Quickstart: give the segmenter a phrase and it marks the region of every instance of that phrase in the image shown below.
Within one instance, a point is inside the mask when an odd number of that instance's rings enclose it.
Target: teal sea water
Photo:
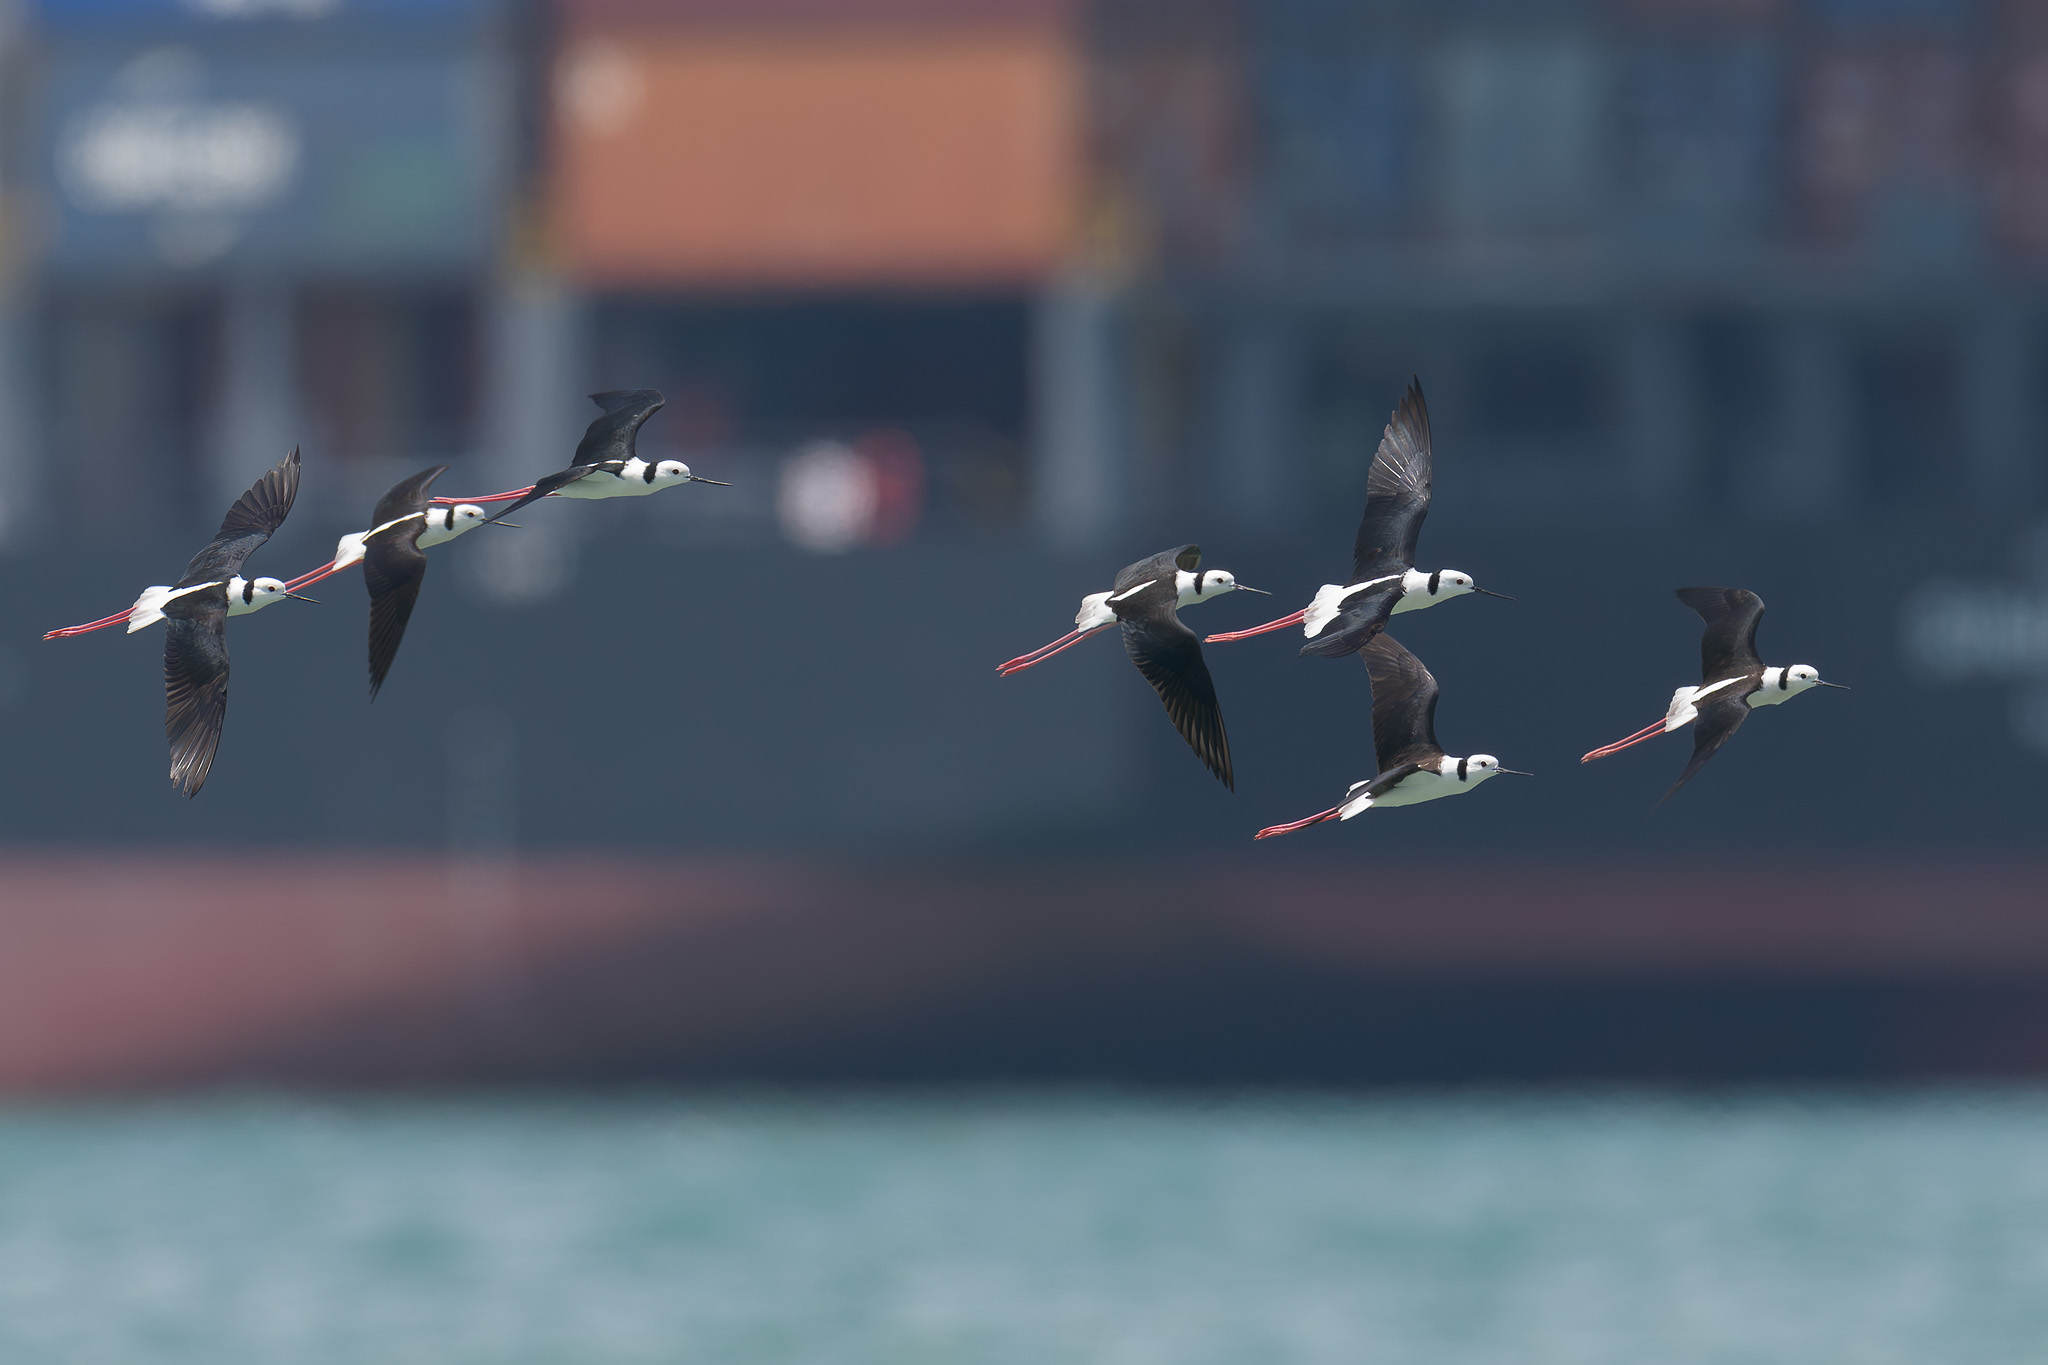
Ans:
[[[1280,1365],[1692,1365],[2048,1362],[2048,1095],[1939,1092],[1900,1097],[1247,1099],[1221,1103],[1089,1095],[848,1100],[567,1097],[543,1101],[215,1101],[0,1111],[0,1360],[12,1365],[603,1365],[645,1363]]]

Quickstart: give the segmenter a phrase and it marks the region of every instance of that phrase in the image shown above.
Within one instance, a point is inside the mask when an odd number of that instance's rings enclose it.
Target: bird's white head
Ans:
[[[1511,600],[1504,595],[1479,587],[1471,575],[1455,569],[1443,569],[1432,572],[1411,569],[1404,575],[1403,600],[1396,606],[1395,611],[1415,610],[1460,596],[1474,593]]]
[[[1841,690],[1849,690],[1845,685],[1829,682],[1821,678],[1818,669],[1811,665],[1800,664],[1786,667],[1779,678],[1779,690],[1789,695],[1794,695],[1815,687],[1826,687]]]
[[[1225,593],[1238,590],[1250,591],[1264,595],[1264,591],[1239,583],[1228,570],[1202,570],[1196,573],[1182,570],[1177,572],[1177,588],[1180,607],[1209,600]]]
[[[1444,761],[1453,768],[1452,774],[1458,781],[1467,785],[1475,785],[1498,775],[1532,775],[1518,770],[1506,769],[1495,756],[1488,754],[1475,754],[1463,759]]]
[[[708,479],[694,473],[684,461],[670,459],[657,462],[653,467],[648,482],[655,487],[694,482],[712,484],[716,486],[732,486],[721,481]]]
[[[290,591],[286,583],[273,577],[266,576],[248,580],[231,581],[228,587],[231,614],[246,614],[288,597],[310,600]]]
[[[424,526],[416,541],[419,547],[426,548],[444,543],[489,521],[490,513],[481,505],[465,503],[452,506],[429,507],[424,517]]]

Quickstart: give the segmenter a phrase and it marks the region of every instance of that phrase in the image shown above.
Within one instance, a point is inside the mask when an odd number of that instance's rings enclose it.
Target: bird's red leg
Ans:
[[[1343,807],[1340,805],[1303,819],[1262,829],[1254,835],[1256,841],[1292,832],[1339,817]]]
[[[487,504],[512,500],[532,492],[532,484],[524,487],[506,492],[469,497],[435,497],[430,500],[433,506],[454,506],[464,504]]]
[[[1582,763],[1610,755],[1645,741],[1665,732],[1666,720],[1661,720],[1624,739],[1596,749],[1582,756]]]
[[[44,634],[43,639],[67,638],[125,623],[133,607],[121,613],[89,623],[55,629]]]
[[[1084,631],[1076,630],[1045,646],[1007,661],[999,666],[998,671],[1000,676],[1007,676],[1031,667],[1076,644],[1107,627],[1103,626]]]
[[[332,561],[286,582],[286,591],[297,592],[304,587],[317,583],[342,571]]]
[[[1304,608],[1279,619],[1251,628],[1239,631],[1218,633],[1205,637],[1205,643],[1229,642],[1248,638],[1299,624],[1305,618],[1308,609]]]

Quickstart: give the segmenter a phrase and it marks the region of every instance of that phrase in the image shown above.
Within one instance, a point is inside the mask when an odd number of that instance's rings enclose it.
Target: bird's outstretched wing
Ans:
[[[1338,657],[1355,652],[1380,634],[1387,624],[1394,607],[1400,601],[1401,589],[1398,579],[1389,584],[1361,592],[1345,601],[1344,610],[1314,637],[1306,641],[1299,651],[1302,656]]]
[[[1765,605],[1755,593],[1742,588],[1686,587],[1675,590],[1680,601],[1700,615],[1705,623],[1701,646],[1703,685],[1730,677],[1761,672],[1762,665],[1754,641]]]
[[[1432,485],[1432,461],[1429,419],[1419,380],[1413,380],[1385,428],[1368,475],[1368,498],[1354,546],[1353,584],[1413,566],[1420,529],[1429,508]]]
[[[177,586],[224,580],[238,574],[247,557],[270,538],[290,513],[299,485],[301,468],[300,451],[295,447],[290,454],[256,481],[230,508],[212,541],[191,560]]]
[[[1124,567],[1115,577],[1112,588],[1113,594],[1121,594],[1134,588],[1164,578],[1171,581],[1177,571],[1195,572],[1199,567],[1201,556],[1200,546],[1185,544],[1159,553]]]
[[[602,462],[588,465],[575,465],[537,480],[528,492],[491,516],[491,521],[498,521],[515,513],[529,504],[548,496],[564,486],[601,469],[610,468],[615,472],[619,467],[618,462]]]
[[[416,545],[421,523],[415,520],[389,534],[373,538],[365,548],[364,579],[370,598],[368,661],[371,698],[375,699],[395,659],[422,585],[428,556]]]
[[[1679,778],[1660,800],[1659,804],[1670,799],[1681,788],[1687,784],[1733,735],[1747,717],[1750,709],[1743,699],[1751,689],[1745,689],[1741,696],[1715,700],[1702,707],[1693,725],[1694,748],[1691,758]]]
[[[371,603],[368,639],[368,663],[371,698],[375,699],[395,658],[423,581],[427,558],[416,542],[426,525],[420,514],[428,507],[430,486],[448,466],[440,465],[416,475],[391,488],[378,503],[372,526],[390,526],[366,540],[364,551],[364,579]]]
[[[166,732],[170,749],[170,778],[189,798],[196,795],[207,778],[223,729],[229,677],[229,659],[225,643],[225,600],[218,607],[191,615],[171,617],[168,622],[164,655],[164,669],[167,701]]]
[[[1372,691],[1373,731],[1378,768],[1383,774],[1410,762],[1432,767],[1442,753],[1434,732],[1434,717],[1439,695],[1438,683],[1418,658],[1392,638],[1381,633],[1358,651],[1368,670]]]
[[[1204,661],[1198,637],[1174,616],[1169,595],[1166,611],[1122,620],[1123,641],[1132,662],[1157,691],[1173,724],[1204,765],[1228,787],[1234,791],[1234,779],[1228,741],[1212,679]]]
[[[614,460],[623,462],[634,457],[638,429],[665,404],[661,392],[651,389],[608,391],[589,395],[604,412],[591,422],[577,448],[573,464],[591,466]]]
[[[373,528],[380,527],[412,514],[423,513],[431,503],[430,490],[432,485],[450,466],[441,464],[420,472],[391,487],[380,499],[375,508],[370,523]]]

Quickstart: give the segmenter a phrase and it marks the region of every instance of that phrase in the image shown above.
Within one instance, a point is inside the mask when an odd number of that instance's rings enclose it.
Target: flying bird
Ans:
[[[1413,380],[1386,427],[1368,474],[1366,506],[1355,541],[1353,569],[1347,584],[1323,584],[1308,607],[1251,629],[1209,635],[1207,643],[1236,641],[1301,623],[1307,640],[1300,654],[1336,658],[1353,653],[1385,628],[1390,615],[1422,609],[1472,592],[1512,600],[1477,586],[1470,574],[1448,568],[1425,573],[1415,567],[1416,543],[1432,497],[1432,457],[1429,419],[1419,380]]]
[[[290,513],[300,479],[300,457],[297,449],[264,475],[232,505],[213,540],[192,559],[183,575],[154,609],[168,620],[165,643],[166,733],[170,749],[170,778],[189,798],[197,794],[207,778],[222,733],[228,691],[229,659],[225,641],[225,622],[238,595],[253,598],[252,583],[239,573],[249,555],[268,540]]]
[[[1756,651],[1755,636],[1765,605],[1755,593],[1741,588],[1689,587],[1676,589],[1677,598],[1700,615],[1705,624],[1701,642],[1702,680],[1699,685],[1676,688],[1664,719],[1630,736],[1583,755],[1582,763],[1612,754],[1688,724],[1694,724],[1694,749],[1690,761],[1663,800],[1675,794],[1726,744],[1754,707],[1780,704],[1816,686],[1848,690],[1844,685],[1825,681],[1811,664],[1766,668]]]
[[[1443,751],[1435,736],[1434,719],[1439,694],[1438,683],[1418,658],[1392,638],[1380,633],[1358,651],[1368,668],[1372,697],[1372,724],[1378,776],[1352,785],[1339,805],[1300,820],[1261,829],[1253,838],[1266,839],[1334,819],[1347,820],[1370,808],[1410,805],[1467,792],[1496,775],[1531,775],[1502,767],[1497,758],[1486,753],[1454,758]]]
[[[1178,619],[1177,609],[1236,590],[1264,592],[1238,583],[1230,572],[1200,569],[1201,549],[1190,543],[1131,564],[1117,574],[1111,590],[1086,596],[1075,619],[1076,630],[1043,647],[1005,662],[997,669],[1002,677],[1023,671],[1113,625],[1121,625],[1127,655],[1157,691],[1174,726],[1209,770],[1234,791],[1234,781],[1227,737],[1211,677],[1203,659],[1198,637]]]
[[[578,446],[571,466],[541,479],[515,495],[495,495],[474,500],[489,503],[516,496],[499,516],[510,515],[528,503],[553,494],[569,498],[594,499],[648,495],[667,487],[692,482],[732,486],[696,475],[680,460],[647,461],[636,453],[637,434],[642,425],[665,404],[662,395],[654,389],[600,392],[589,396],[604,412],[591,422]]]
[[[341,572],[364,560],[372,537],[412,532],[416,521],[417,546],[422,549],[442,544],[484,524],[512,527],[516,525],[492,518],[482,506],[469,502],[445,504],[440,499],[427,499],[425,505],[389,518],[382,517],[386,503],[413,481],[424,477],[429,482],[448,467],[444,464],[389,489],[378,505],[370,529],[341,536],[333,557],[328,563],[288,581],[285,586],[295,592]]]
[[[188,565],[186,576],[178,584],[147,586],[127,610],[88,623],[54,629],[45,633],[43,639],[68,638],[123,624],[130,635],[175,614],[165,608],[172,601],[217,585],[193,580],[195,575],[211,571],[201,566],[228,538],[238,516],[273,476],[288,481],[280,484],[283,510],[277,513],[277,521],[228,559],[220,558],[228,577],[219,584],[226,599],[226,615],[247,615],[288,597],[313,601],[298,594],[299,581],[289,583],[272,577],[243,578],[238,571],[243,560],[280,525],[295,496],[299,474],[299,454],[296,446],[291,454],[238,500],[212,544]],[[244,529],[236,532],[236,540],[254,532]]]
[[[512,525],[494,519],[477,504],[437,505],[428,495],[433,482],[450,467],[443,463],[400,482],[385,493],[372,512],[371,529],[342,536],[330,563],[288,582],[292,591],[319,582],[361,561],[370,596],[369,667],[371,698],[376,696],[393,661],[418,596],[426,565],[424,549],[453,539],[483,524]]]

